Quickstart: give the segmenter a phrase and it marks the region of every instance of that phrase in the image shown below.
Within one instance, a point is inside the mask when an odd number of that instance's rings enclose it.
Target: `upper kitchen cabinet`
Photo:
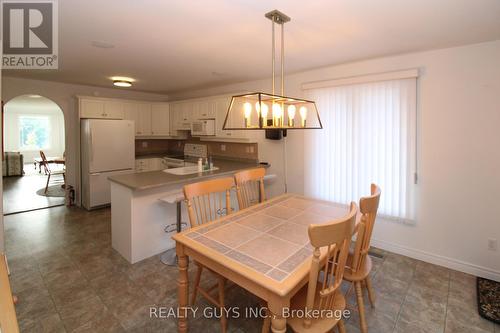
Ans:
[[[248,140],[247,136],[244,131],[238,130],[223,130],[223,127],[226,116],[231,100],[231,96],[221,96],[211,100],[212,106],[216,111],[216,138],[222,138],[232,140]],[[230,128],[233,124],[229,124]]]
[[[190,125],[193,118],[192,111],[193,113],[193,104],[189,102],[176,102],[171,104],[170,103],[171,110],[172,120],[173,118],[172,127],[172,131],[185,130],[190,130]]]
[[[150,103],[126,102],[124,106],[124,119],[131,120],[135,122],[135,130],[136,136],[150,136],[152,133],[152,107]]]
[[[86,118],[109,119],[124,119],[124,103],[119,101],[94,98],[79,98],[79,114],[80,118]]]
[[[156,103],[151,105],[151,134],[155,136],[167,136],[171,135],[170,126],[170,112],[168,103]]]
[[[193,120],[208,119],[215,119],[216,117],[216,109],[214,104],[211,100],[207,99],[201,99],[203,100],[198,100],[193,102],[193,111],[192,116]]]

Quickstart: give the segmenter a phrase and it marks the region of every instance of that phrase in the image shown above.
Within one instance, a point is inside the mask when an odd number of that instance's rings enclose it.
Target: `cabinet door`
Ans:
[[[157,104],[152,104],[151,109],[151,123],[152,129],[151,134],[157,136],[155,135],[162,136],[170,136],[170,120],[169,105],[166,103],[159,103]]]
[[[147,103],[138,103],[138,118],[139,126],[141,133],[140,135],[151,135],[152,133],[151,112],[151,104]]]
[[[173,103],[175,104],[170,104],[170,110],[171,128],[171,132],[175,132],[180,129],[180,125],[181,121],[182,113],[181,107],[179,103]]]
[[[215,108],[211,106],[210,100],[203,100],[197,102],[198,107],[198,111],[197,113],[198,119],[214,119],[216,116],[216,112]]]
[[[234,139],[243,139],[247,138],[244,130],[222,130],[227,112],[230,104],[231,98],[230,96],[225,97],[220,97],[213,100],[211,102],[216,111],[216,136],[223,138]],[[237,127],[237,124],[229,123],[227,127]],[[244,120],[242,117],[241,121],[243,122]],[[240,121],[237,118],[236,121]]]
[[[142,135],[142,130],[143,129],[139,128],[138,105],[135,103],[133,103],[128,102],[124,104],[124,119],[134,121],[135,127],[135,135],[138,136]]]
[[[104,118],[104,102],[100,100],[82,99],[81,99],[79,103],[80,110],[80,118]]]
[[[123,119],[124,117],[124,103],[119,101],[105,101],[104,104],[104,116],[105,118],[116,119]]]
[[[190,130],[190,124],[194,117],[193,112],[193,103],[189,102],[182,102],[181,104],[180,102],[181,112],[180,122],[178,125],[178,129],[185,130]]]

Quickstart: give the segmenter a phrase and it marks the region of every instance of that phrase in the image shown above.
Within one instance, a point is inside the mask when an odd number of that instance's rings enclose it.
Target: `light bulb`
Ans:
[[[249,118],[251,114],[252,110],[252,106],[249,102],[245,102],[243,106],[244,108],[244,114],[245,118]]]
[[[255,103],[255,108],[257,112],[258,116],[260,113],[260,103],[258,102]]]
[[[273,104],[272,108],[273,116],[273,117],[277,117],[277,118],[281,117],[282,113],[281,106],[278,104]]]
[[[296,110],[296,109],[295,105],[290,105],[287,110],[288,112],[288,126],[293,127],[294,125],[294,121]]]
[[[303,107],[300,107],[299,112],[301,117],[302,123],[302,127],[305,127],[306,123],[307,113],[307,108],[305,106],[301,106]]]
[[[262,118],[266,119],[267,117],[269,108],[268,108],[267,104],[263,103],[262,102],[261,108],[261,112]]]

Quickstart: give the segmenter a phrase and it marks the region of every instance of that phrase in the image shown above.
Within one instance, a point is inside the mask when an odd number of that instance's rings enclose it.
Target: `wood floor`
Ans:
[[[132,265],[127,263],[110,245],[110,210],[106,209],[90,212],[65,206],[13,215],[5,217],[6,244],[11,272],[12,288],[20,300],[16,309],[22,332],[176,332],[176,319],[150,319],[150,309],[155,306],[176,307],[176,268],[162,265],[157,256]],[[446,332],[450,333],[471,332],[500,333],[500,327],[483,319],[477,314],[476,305],[475,277],[391,253],[381,251],[383,258],[373,257],[374,267],[372,279],[376,295],[376,308],[372,309],[367,305],[367,318],[370,333],[405,332]],[[200,316],[207,303],[200,301],[197,319],[190,319],[190,332],[219,332],[220,324],[218,318],[208,319]],[[259,306],[257,298],[238,288],[232,288],[227,291],[226,305],[235,307]],[[258,319],[229,319],[228,331],[234,333],[259,332],[262,321]],[[357,313],[345,322],[348,333],[359,333]],[[194,265],[190,264],[190,281],[193,281]],[[350,298],[349,303],[354,304],[354,298]],[[204,286],[210,282],[204,279]]]
[[[24,167],[26,175],[22,176],[17,176],[3,177],[3,202],[4,214],[8,214],[60,205],[64,204],[64,197],[47,197],[36,194],[38,190],[45,187],[47,178],[43,173],[39,175],[38,171],[35,172],[32,164],[26,164]],[[54,183],[51,179],[51,185],[59,183],[63,184],[61,176],[54,176]]]

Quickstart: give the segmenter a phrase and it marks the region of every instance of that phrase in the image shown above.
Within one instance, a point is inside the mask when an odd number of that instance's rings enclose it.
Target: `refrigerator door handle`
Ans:
[[[90,150],[89,148],[90,152],[89,151],[90,155],[90,160],[92,163],[93,159],[94,152],[93,149],[93,132],[91,127],[90,130]]]

